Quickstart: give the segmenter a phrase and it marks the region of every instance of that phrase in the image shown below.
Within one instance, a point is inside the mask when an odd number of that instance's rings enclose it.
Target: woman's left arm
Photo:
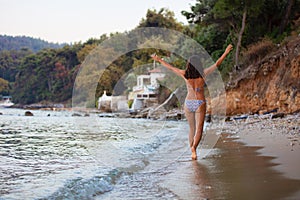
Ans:
[[[212,73],[216,68],[220,66],[223,61],[233,48],[234,47],[230,44],[231,45],[228,45],[226,49],[222,55],[216,62],[216,63],[209,67],[205,69],[204,68],[204,72],[205,76],[206,76]]]

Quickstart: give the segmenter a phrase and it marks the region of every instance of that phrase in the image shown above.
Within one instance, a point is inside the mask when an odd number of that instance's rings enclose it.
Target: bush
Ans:
[[[127,104],[128,102],[128,107],[131,108],[132,108],[132,105],[134,100],[128,100]]]
[[[252,44],[248,46],[247,50],[242,53],[243,56],[242,57],[243,65],[246,66],[250,65],[250,64],[258,62],[261,60],[274,49],[275,46],[271,40],[267,38],[264,38],[264,39],[256,43]]]

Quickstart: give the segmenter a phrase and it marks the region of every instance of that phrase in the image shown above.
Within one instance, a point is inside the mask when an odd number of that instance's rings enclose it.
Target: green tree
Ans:
[[[0,94],[2,95],[6,95],[8,93],[9,87],[9,82],[7,80],[0,78]]]
[[[77,58],[80,63],[82,63],[85,59],[88,54],[94,49],[97,47],[97,44],[93,43],[95,44],[88,44],[84,45],[84,47],[80,49],[77,53]]]
[[[201,24],[211,22],[213,19],[212,10],[214,6],[218,0],[197,0],[195,4],[191,6],[191,11],[183,11],[181,12],[187,19],[190,24]]]
[[[31,54],[24,57],[21,61],[17,69],[16,78],[13,88],[13,92],[14,100],[18,103],[28,104],[29,103],[34,103],[45,100],[49,101],[58,102],[64,101],[71,98],[72,94],[72,89],[76,71],[79,61],[78,63],[76,52],[78,48],[77,46],[74,47],[66,46],[61,49],[44,49],[35,54]]]
[[[14,82],[15,80],[15,76],[17,72],[17,68],[24,57],[32,53],[31,51],[25,48],[24,48],[20,50],[13,50],[7,51],[9,50],[0,51],[0,77],[10,82]]]
[[[228,23],[232,29],[234,34],[234,38],[236,38],[235,47],[235,65],[239,67],[239,60],[240,50],[242,43],[242,39],[246,26],[246,22],[247,17],[250,18],[256,18],[260,13],[264,4],[264,0],[218,0],[215,5],[212,11],[216,20],[224,21]]]
[[[287,0],[285,6],[285,13],[283,17],[282,18],[281,25],[280,23],[279,33],[282,34],[288,24],[290,20],[290,17],[292,13],[292,9],[295,3],[295,0]],[[298,11],[299,13],[299,10]]]
[[[161,8],[159,11],[155,10],[149,10],[148,9],[145,20],[144,17],[139,24],[137,28],[148,27],[154,27],[167,28],[179,31],[183,31],[184,30],[184,26],[180,23],[177,22],[174,16],[174,12],[164,8]]]
[[[276,0],[197,0],[195,4],[191,6],[191,11],[184,11],[182,12],[189,22],[196,25],[194,32],[195,39],[207,46],[203,46],[211,53],[221,47],[211,48],[211,42],[219,43],[216,39],[221,37],[227,41],[235,43],[235,64],[239,66],[239,59],[241,48],[246,46],[266,36],[270,36],[275,39],[284,37],[283,32],[287,31],[290,26],[293,19],[296,19],[299,14],[300,6],[300,0],[284,0],[280,1]],[[224,37],[226,33],[228,37]]]

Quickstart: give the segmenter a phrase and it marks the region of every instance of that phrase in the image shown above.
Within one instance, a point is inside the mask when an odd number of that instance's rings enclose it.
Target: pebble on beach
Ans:
[[[26,111],[25,114],[25,116],[33,116],[33,113],[29,111]]]

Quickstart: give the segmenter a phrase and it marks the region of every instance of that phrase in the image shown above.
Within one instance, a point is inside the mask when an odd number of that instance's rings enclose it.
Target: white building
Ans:
[[[137,85],[133,87],[133,91],[130,93],[128,98],[129,100],[133,100],[133,104],[132,105],[131,110],[139,110],[145,107],[149,106],[149,104],[156,103],[157,101],[158,92],[159,86],[158,80],[162,79],[166,76],[165,75],[160,69],[156,68],[152,70],[150,70],[148,75],[141,75],[137,76]]]
[[[149,71],[149,74],[145,75],[141,75],[137,76],[137,85],[133,87],[133,91],[129,93],[128,98],[125,96],[108,96],[106,92],[98,99],[98,109],[106,112],[115,111],[128,111],[129,109],[128,104],[128,100],[132,100],[133,102],[130,110],[137,111],[142,109],[145,107],[151,106],[153,103],[157,103],[158,92],[159,86],[158,80],[163,79],[166,75],[160,69],[156,68]]]

